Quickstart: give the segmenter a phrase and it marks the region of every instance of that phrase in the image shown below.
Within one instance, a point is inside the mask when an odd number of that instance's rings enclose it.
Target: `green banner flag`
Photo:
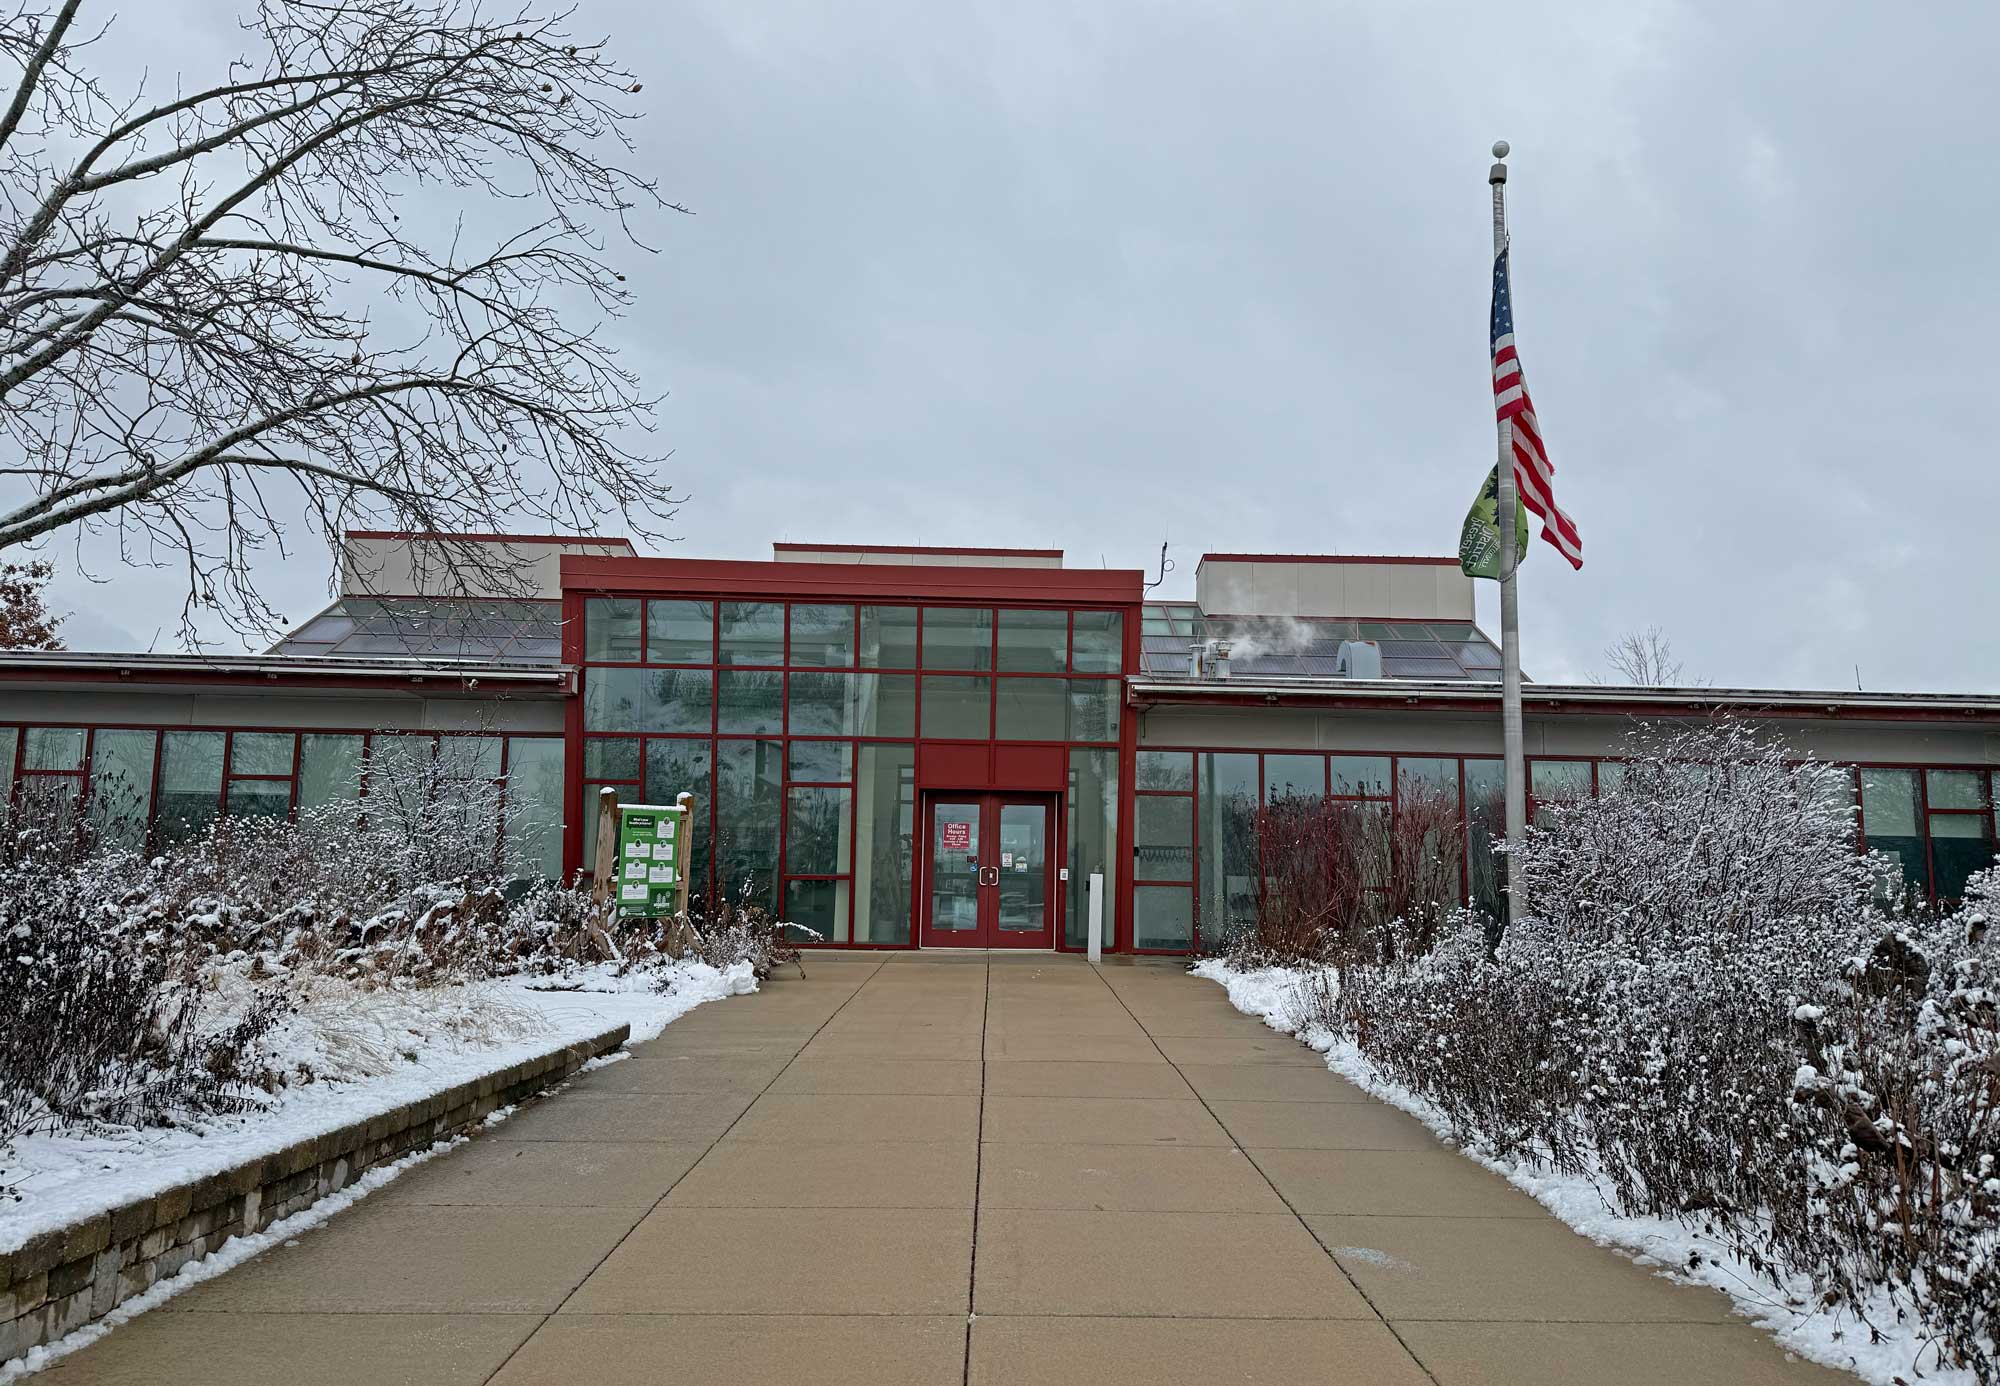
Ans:
[[[1479,495],[1469,510],[1462,529],[1459,553],[1461,570],[1469,576],[1498,580],[1500,573],[1500,536],[1497,524],[1498,502],[1498,464],[1490,472]],[[1529,529],[1526,511],[1516,498],[1517,562],[1527,555],[1529,542]]]

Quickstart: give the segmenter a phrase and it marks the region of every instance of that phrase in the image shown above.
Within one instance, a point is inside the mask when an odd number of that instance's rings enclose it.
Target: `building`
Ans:
[[[1475,625],[1472,584],[1449,558],[1205,554],[1192,601],[1148,601],[1142,572],[1064,567],[1060,551],[777,544],[770,562],[644,558],[621,538],[471,535],[513,579],[502,589],[441,569],[424,537],[354,531],[343,544],[341,595],[264,655],[0,654],[0,782],[77,800],[105,832],[135,845],[161,845],[224,814],[280,814],[365,792],[364,770],[390,756],[452,754],[502,787],[515,844],[550,876],[584,868],[600,786],[631,802],[697,795],[696,893],[755,899],[839,946],[1084,947],[1093,877],[1100,882],[1105,943],[1112,952],[1187,953],[1256,914],[1263,880],[1254,826],[1257,806],[1296,792],[1353,801],[1392,822],[1422,795],[1466,818],[1461,892],[1490,900],[1500,772],[1497,647]],[[1617,746],[1633,720],[1734,713],[1779,731],[1802,752],[1852,768],[1861,843],[1895,853],[1912,885],[1945,899],[1994,855],[2000,697],[1529,684],[1525,704],[1531,804],[1600,791],[1618,775]]]

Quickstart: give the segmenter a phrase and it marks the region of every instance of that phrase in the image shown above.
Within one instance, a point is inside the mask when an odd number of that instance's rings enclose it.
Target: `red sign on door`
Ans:
[[[969,851],[971,847],[971,823],[962,821],[946,821],[939,825],[941,840],[941,850],[949,852],[954,851]]]

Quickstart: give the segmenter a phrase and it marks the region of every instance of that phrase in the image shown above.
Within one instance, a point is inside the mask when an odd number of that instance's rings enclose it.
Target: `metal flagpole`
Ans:
[[[1500,574],[1503,732],[1507,845],[1516,848],[1524,836],[1526,796],[1519,643],[1517,572],[1519,562],[1517,524],[1518,499],[1510,419],[1501,418],[1498,423],[1498,484],[1496,518],[1500,541]],[[1506,249],[1505,192],[1508,171],[1505,162],[1494,162],[1489,172],[1493,212],[1493,243],[1495,260]],[[1522,916],[1527,909],[1511,856],[1506,861],[1506,914],[1509,924]],[[1491,150],[1496,160],[1503,160],[1510,151],[1507,141],[1498,141]]]

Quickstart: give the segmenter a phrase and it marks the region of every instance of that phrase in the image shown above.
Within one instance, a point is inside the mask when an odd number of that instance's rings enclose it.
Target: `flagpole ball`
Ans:
[[[1502,159],[1507,158],[1511,151],[1509,143],[1505,140],[1495,141],[1492,147],[1493,158]]]

